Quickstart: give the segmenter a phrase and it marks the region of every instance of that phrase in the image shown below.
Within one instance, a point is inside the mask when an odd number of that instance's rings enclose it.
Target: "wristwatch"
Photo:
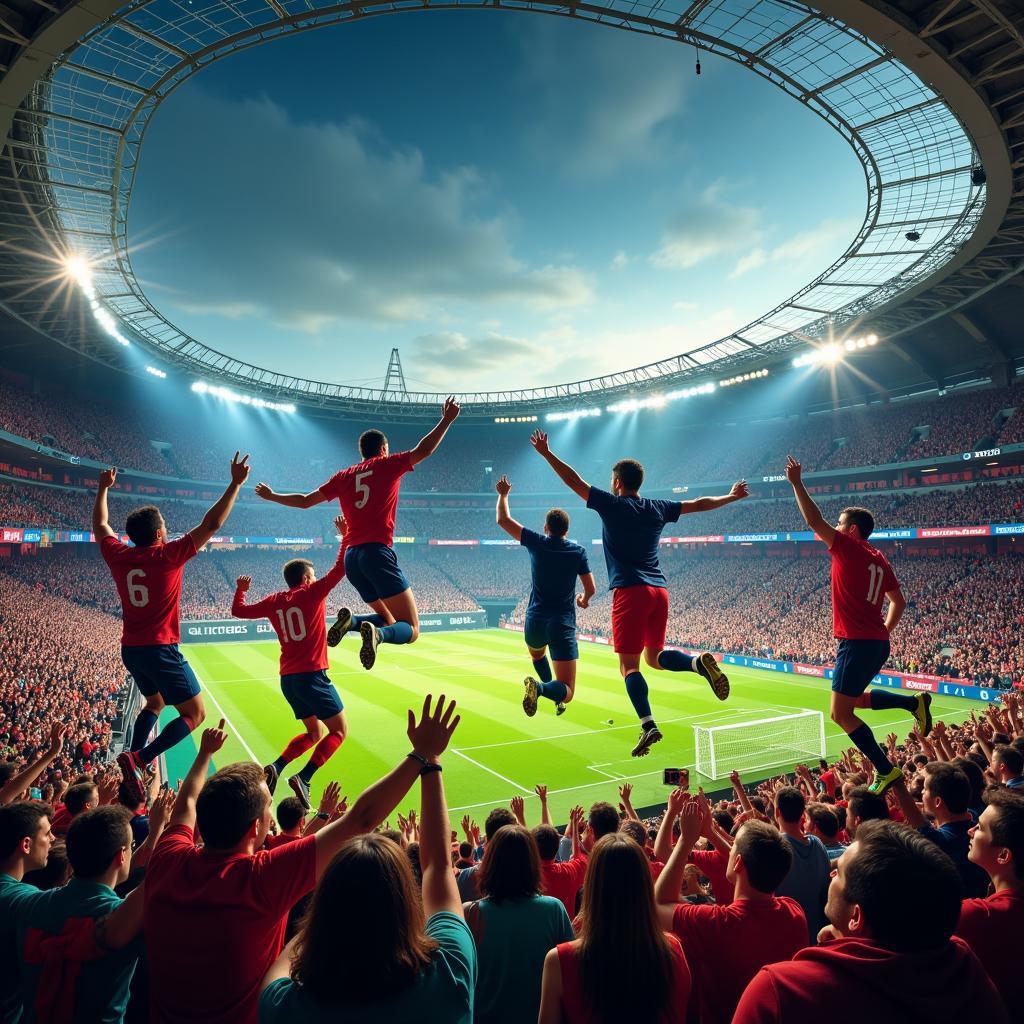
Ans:
[[[325,820],[329,820],[330,816],[327,812],[322,811],[318,811],[315,815],[315,819]]]
[[[429,762],[426,758],[414,751],[412,751],[406,756],[419,762],[421,766],[420,775],[428,774],[432,772],[442,772],[442,764]]]

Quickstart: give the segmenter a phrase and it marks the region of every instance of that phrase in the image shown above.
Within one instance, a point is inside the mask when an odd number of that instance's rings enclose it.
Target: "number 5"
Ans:
[[[370,491],[368,485],[364,484],[363,480],[371,476],[374,470],[370,470],[355,474],[355,488],[358,498],[355,504],[355,508],[362,509],[368,502],[370,495]]]

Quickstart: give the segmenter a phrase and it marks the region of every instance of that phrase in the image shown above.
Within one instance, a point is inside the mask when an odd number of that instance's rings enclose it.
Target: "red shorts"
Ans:
[[[648,648],[659,651],[664,648],[666,634],[669,603],[667,589],[643,585],[628,586],[614,590],[612,606],[612,627],[614,650],[621,653],[637,654]]]

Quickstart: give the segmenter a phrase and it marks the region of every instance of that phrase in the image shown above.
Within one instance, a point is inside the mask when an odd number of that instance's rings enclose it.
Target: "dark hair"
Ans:
[[[934,797],[940,798],[951,813],[961,814],[967,811],[971,789],[969,779],[961,769],[949,763],[941,762],[930,762],[924,770],[926,776],[925,785]]]
[[[544,861],[553,860],[557,854],[561,837],[555,828],[550,825],[539,825],[532,830],[540,859]]]
[[[157,507],[152,505],[148,505],[132,511],[127,517],[125,524],[125,531],[135,546],[140,547],[148,547],[155,543],[162,521],[161,515]]]
[[[853,856],[848,852],[843,855],[843,888],[846,901],[860,906],[873,941],[885,948],[902,954],[940,948],[947,943],[959,920],[962,893],[959,875],[951,858],[930,840],[906,826],[892,822],[870,821],[858,827]],[[926,900],[919,897],[922,893],[928,893]]]
[[[68,860],[65,842],[54,842],[50,848],[46,865],[42,867],[24,874],[23,879],[24,884],[33,886],[41,891],[48,891],[63,887],[71,877],[71,868]]]
[[[712,817],[719,827],[728,834],[731,834],[735,823],[733,815],[728,810],[713,810]]]
[[[620,822],[618,831],[633,840],[643,848],[645,846],[647,835],[646,829],[642,822],[632,819],[627,818]]]
[[[839,820],[833,808],[820,802],[812,802],[806,806],[806,814],[814,826],[829,840],[834,840],[838,833],[840,828]]]
[[[828,770],[828,764],[826,759],[822,757],[823,758],[819,758],[819,767],[823,772]]]
[[[517,824],[517,820],[508,808],[499,807],[494,809],[490,812],[485,820],[485,837],[488,841],[496,834],[499,829],[508,825]]]
[[[950,762],[961,770],[967,777],[970,784],[970,794],[968,806],[972,808],[979,808],[983,802],[983,795],[986,785],[983,770],[971,757],[957,757]]]
[[[870,536],[874,529],[874,518],[871,512],[865,508],[856,506],[845,507],[839,515],[846,515],[848,521],[857,527],[862,539],[867,540]]]
[[[196,814],[198,827],[206,845],[212,849],[226,850],[234,848],[239,844],[254,821],[262,816],[266,805],[264,784],[265,778],[262,768],[252,762],[238,762],[226,766],[207,779],[197,799]]]
[[[0,859],[5,861],[11,857],[26,837],[34,838],[40,827],[40,822],[45,818],[52,818],[53,811],[49,805],[35,802],[21,801],[0,807]]]
[[[0,786],[5,785],[17,774],[18,764],[16,761],[7,760],[0,762]]]
[[[278,824],[283,831],[293,828],[302,820],[306,812],[301,802],[297,797],[292,796],[286,798],[278,805],[276,815]]]
[[[789,824],[800,822],[806,806],[806,801],[802,791],[792,786],[783,786],[775,793],[775,807],[782,820]]]
[[[858,818],[862,822],[869,820],[889,820],[889,812],[885,797],[875,793],[866,786],[858,786],[850,791],[847,803],[848,807],[848,818]]]
[[[523,826],[516,824],[501,827],[487,843],[477,879],[480,893],[494,902],[519,899],[539,894],[542,889],[539,854],[531,833]]]
[[[1017,777],[1024,773],[1024,756],[1017,750],[1013,747],[1007,744],[1000,744],[994,748],[993,757],[993,761],[998,755],[1000,764],[1004,767],[1011,773],[1013,777]]]
[[[545,525],[550,535],[554,537],[564,537],[568,532],[570,520],[568,515],[564,510],[557,508],[552,508],[547,513],[545,519]]]
[[[588,822],[596,840],[618,831],[620,820],[618,811],[610,803],[602,801],[593,804],[588,815]]]
[[[76,877],[85,880],[91,880],[106,872],[119,852],[126,847],[130,850],[132,845],[130,826],[132,812],[126,807],[116,804],[107,804],[80,814],[71,822],[66,839],[67,856]]]
[[[621,459],[613,467],[613,473],[618,479],[623,489],[633,492],[639,491],[644,479],[644,470],[642,464],[636,460],[630,459]]]
[[[335,1007],[377,1001],[382,993],[407,991],[430,962],[438,943],[425,934],[424,912],[408,856],[397,844],[382,836],[369,833],[348,840],[327,867],[316,888],[298,936],[291,974],[318,1004]],[[338,929],[339,920],[359,921],[359,927]]]
[[[458,851],[459,858],[463,860],[472,860],[474,848],[471,842],[464,841],[459,844]]]
[[[382,431],[375,429],[368,429],[361,434],[358,440],[359,451],[363,459],[369,459],[380,455],[387,441],[387,437]]]
[[[312,569],[314,564],[306,559],[292,559],[285,564],[283,568],[283,574],[285,581],[290,588],[294,588],[302,584],[307,570]]]
[[[1024,736],[1014,738],[1009,745],[1014,749],[1024,754]]]
[[[584,994],[588,1021],[610,1024],[628,1020],[659,1021],[672,1001],[674,962],[671,946],[659,923],[648,859],[634,841],[623,835],[604,835],[591,851],[585,877],[580,917],[579,948],[580,991]],[[630,978],[630,984],[622,985],[622,978]]]
[[[1024,880],[1024,794],[1001,786],[991,786],[984,794],[986,805],[997,809],[998,813],[993,819],[991,827],[993,842],[998,845],[1010,849],[1013,860],[1014,872],[1018,880]]]
[[[378,830],[377,834],[392,841],[401,847],[401,833],[394,829],[388,829],[382,828]]]
[[[754,888],[763,893],[773,893],[790,872],[793,855],[789,843],[778,829],[766,822],[752,820],[743,824],[737,834],[734,844],[737,854],[742,857],[746,874]]]
[[[73,816],[80,814],[86,807],[88,803],[94,796],[98,796],[98,788],[94,782],[82,782],[71,786],[65,793],[63,802],[69,814]]]

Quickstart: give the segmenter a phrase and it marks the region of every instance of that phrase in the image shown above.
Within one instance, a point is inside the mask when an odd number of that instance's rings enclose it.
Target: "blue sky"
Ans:
[[[195,76],[165,102],[148,130],[129,218],[134,267],[151,300],[178,326],[213,347],[272,369],[335,382],[381,384],[391,346],[399,347],[410,388],[461,391],[527,387],[580,379],[674,355],[740,327],[809,281],[845,249],[864,216],[865,188],[860,165],[840,137],[791,98],[746,70],[705,54],[698,78],[691,47],[592,25],[511,11],[406,13],[307,33],[228,58]]]

